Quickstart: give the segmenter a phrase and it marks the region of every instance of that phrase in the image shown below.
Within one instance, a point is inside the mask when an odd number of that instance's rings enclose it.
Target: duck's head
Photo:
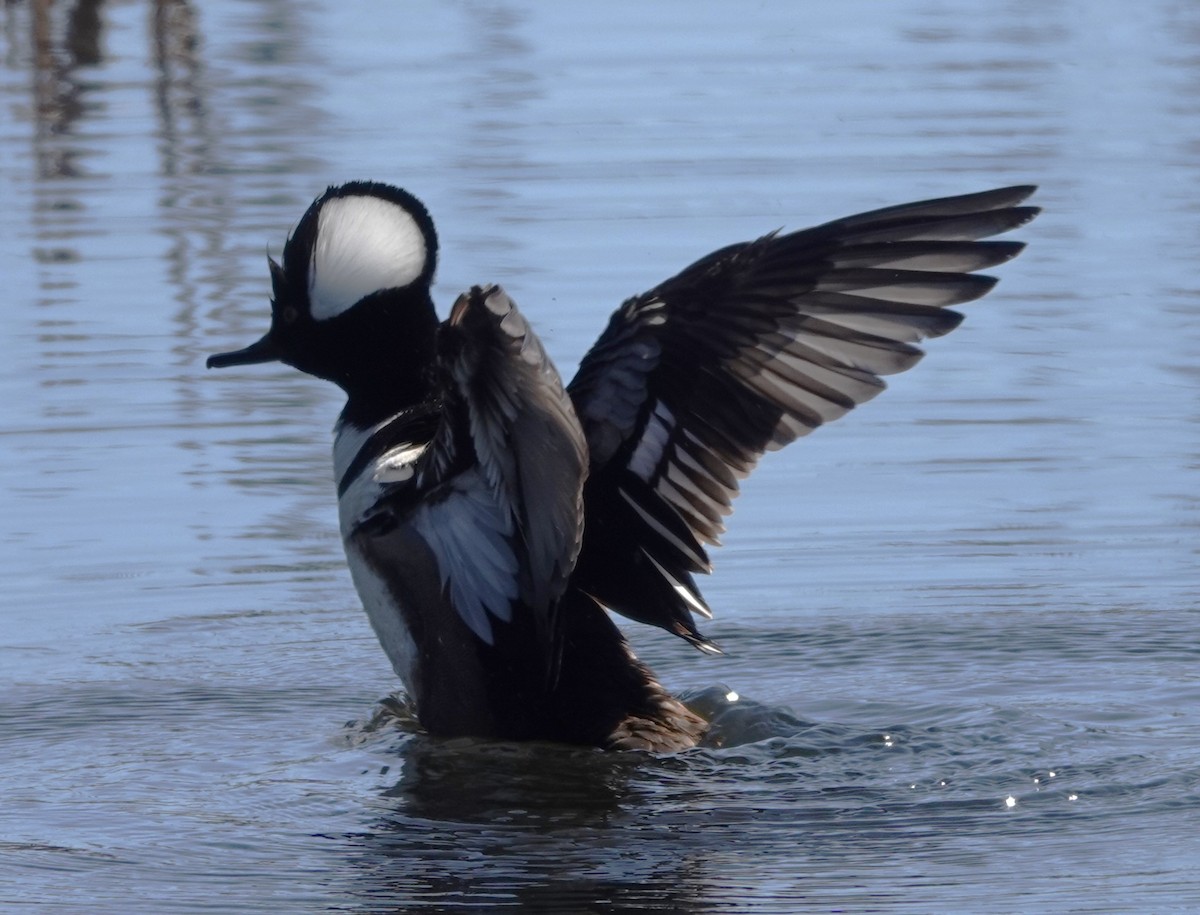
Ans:
[[[327,189],[306,211],[285,245],[281,265],[269,258],[273,291],[271,327],[260,340],[241,350],[210,356],[206,366],[214,368],[280,361],[308,373],[335,382],[353,396],[358,386],[385,384],[387,375],[407,360],[420,360],[430,355],[437,323],[429,293],[436,265],[437,241],[433,223],[424,206],[412,195],[397,187],[371,182],[352,182]]]

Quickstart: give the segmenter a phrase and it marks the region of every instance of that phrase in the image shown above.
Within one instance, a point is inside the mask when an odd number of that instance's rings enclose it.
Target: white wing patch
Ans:
[[[415,472],[417,463],[429,445],[401,442],[378,457],[349,481],[339,499],[339,516],[343,538],[348,537],[375,505],[387,484],[403,482],[411,478]],[[360,451],[372,437],[402,414],[395,414],[365,429],[339,421],[336,427],[333,453],[334,477],[340,484]]]
[[[412,525],[435,554],[443,584],[455,609],[469,628],[488,645],[494,644],[492,617],[508,623],[512,618],[512,604],[518,595],[518,561],[512,547],[513,521],[511,511],[499,503],[477,468],[456,477],[434,501],[426,501],[414,514]]]
[[[630,470],[646,482],[650,482],[657,469],[675,425],[675,418],[671,411],[662,401],[658,401],[645,427],[637,447],[631,457],[628,466]]]
[[[372,478],[378,483],[391,483],[402,482],[412,478],[415,471],[415,464],[428,447],[428,443],[406,443],[391,449],[378,459]]]
[[[424,270],[428,255],[426,239],[419,225],[409,212],[396,203],[370,196],[350,196],[326,200],[320,211],[308,282],[312,317],[317,320],[326,320],[341,314],[367,295],[382,290],[403,287],[417,279]]]

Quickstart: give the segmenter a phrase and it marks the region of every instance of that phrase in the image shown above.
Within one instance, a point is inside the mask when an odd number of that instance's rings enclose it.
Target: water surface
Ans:
[[[1162,0],[1138,7],[1018,2],[730,6],[718,4],[578,5],[163,2],[150,6],[79,1],[5,6],[0,74],[0,334],[0,906],[15,911],[427,911],[491,905],[546,911],[1182,911],[1200,908],[1198,562],[1200,263],[1200,8]],[[706,594],[719,616],[706,629],[727,651],[711,660],[660,634],[629,627],[638,649],[674,690],[744,697],[725,719],[733,744],[664,758],[433,740],[372,719],[396,682],[359,609],[340,554],[328,455],[337,391],[276,366],[206,374],[204,355],[245,345],[266,329],[266,258],[326,184],[360,176],[402,183],[430,205],[443,242],[437,297],[444,306],[471,282],[503,282],[569,375],[616,305],[717,246],[882,205],[1015,183],[1038,182],[1045,215],[1019,234],[1031,244],[964,324],[880,399],[765,462],[746,486]]]

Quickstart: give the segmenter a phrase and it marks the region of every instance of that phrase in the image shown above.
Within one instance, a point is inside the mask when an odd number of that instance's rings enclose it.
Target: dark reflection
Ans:
[[[195,339],[200,318],[195,312],[201,299],[216,303],[217,314],[260,319],[262,313],[243,302],[240,292],[266,274],[264,261],[256,260],[253,275],[247,275],[246,251],[241,251],[231,234],[247,223],[263,227],[262,235],[253,238],[253,251],[260,252],[270,236],[296,217],[293,212],[305,195],[292,198],[289,176],[313,171],[320,165],[289,141],[300,130],[319,131],[320,116],[303,101],[316,90],[298,61],[312,55],[303,44],[303,20],[284,2],[253,4],[241,26],[245,37],[221,40],[221,52],[232,56],[240,71],[235,82],[216,78],[210,73],[213,54],[205,48],[199,8],[186,0],[156,0],[150,18],[156,76],[154,94],[160,181],[160,231],[170,242],[165,258],[178,305],[180,382],[184,404],[192,403],[199,377]],[[233,128],[237,120],[246,120],[248,126]],[[271,216],[263,218],[263,201]]]
[[[202,367],[203,354],[213,347],[204,329],[213,319],[237,340],[259,333],[267,292],[265,251],[296,217],[315,185],[304,177],[325,167],[294,138],[320,132],[324,115],[308,100],[316,95],[320,58],[309,45],[305,18],[283,0],[266,0],[241,7],[235,29],[217,29],[212,18],[230,12],[181,0],[156,0],[149,17],[155,71],[153,136],[158,162],[156,233],[167,242],[162,256],[171,295],[176,342],[173,349],[175,409],[189,431],[209,421],[214,387]],[[214,482],[206,471],[212,445],[208,432],[188,433],[182,434],[177,446],[197,463],[196,487]],[[230,477],[250,486],[277,475],[276,469],[237,456]],[[239,384],[220,388],[251,412],[255,407]],[[287,397],[311,405],[313,388],[296,385]],[[306,475],[322,484],[329,470],[324,462]],[[279,463],[297,469],[302,464],[289,453]],[[287,517],[306,514],[290,504],[282,512]],[[319,558],[329,555],[324,542]]]
[[[178,307],[177,319],[184,342],[192,337],[199,321],[195,312],[200,288],[194,275],[197,262],[207,253],[220,255],[224,247],[217,219],[204,218],[205,198],[213,195],[197,194],[197,176],[216,173],[220,149],[207,101],[203,50],[196,10],[185,0],[158,0],[152,6],[150,22],[155,71],[154,95],[160,169],[163,184],[158,203],[162,214],[161,232],[170,240],[165,256],[168,274]],[[238,275],[235,260],[223,255],[219,269],[207,272],[231,280]],[[180,384],[180,401],[185,406],[196,399],[193,384]],[[188,361],[181,351],[178,358],[182,364]]]
[[[245,402],[245,389],[237,385],[214,386],[202,367],[214,324],[236,339],[259,333],[267,289],[264,249],[294,220],[316,184],[310,176],[325,167],[297,138],[322,133],[324,114],[313,102],[324,65],[304,12],[283,0],[204,5],[190,0],[158,0],[130,7],[93,0],[34,0],[3,5],[4,64],[14,76],[9,161],[24,169],[25,231],[12,237],[21,257],[30,260],[33,289],[21,298],[32,381],[44,393],[28,407],[45,430],[126,430],[125,443],[140,441],[160,421],[176,425],[168,435],[180,458],[158,470],[189,479],[195,488],[227,483],[212,471],[211,400],[222,395]],[[254,483],[279,477],[278,466],[302,467],[292,454],[311,452],[293,438],[272,465],[219,458],[228,475]],[[328,461],[309,474],[324,497]],[[309,519],[308,508],[283,505],[283,517]],[[312,388],[297,386],[294,400],[313,402]],[[318,560],[329,556],[329,544],[323,540]],[[132,400],[147,409],[121,409]]]
[[[89,170],[85,164],[105,151],[93,136],[107,133],[84,130],[84,121],[102,121],[108,112],[107,95],[111,87],[104,79],[105,10],[103,0],[82,0],[67,6],[37,0],[29,6],[29,21],[34,122],[33,126],[36,246],[33,256],[47,268],[39,282],[46,295],[42,304],[60,304],[65,280],[60,266],[86,260],[78,242],[97,231],[88,216],[100,209],[101,200],[121,190],[107,181],[113,176]],[[175,144],[175,108],[201,109],[197,72],[195,16],[186,0],[161,0],[153,6],[151,42],[158,75],[156,108],[163,120],[168,159]],[[152,139],[135,133],[120,136],[131,152]],[[183,72],[187,90],[176,99],[168,88],[177,83],[176,72]],[[11,24],[17,20],[17,11],[10,8]]]
[[[682,913],[720,909],[711,887],[702,850],[707,843],[690,843],[675,831],[679,820],[658,822],[646,814],[664,810],[663,797],[656,796],[673,770],[687,769],[687,763],[635,754],[612,754],[547,745],[488,744],[414,737],[401,750],[403,774],[381,797],[385,811],[371,832],[350,837],[352,863],[361,871],[363,905],[374,911],[420,912],[487,903],[539,912],[612,911],[646,907]]]
[[[341,838],[361,910],[427,912],[482,905],[518,906],[521,911],[566,912],[785,910],[810,896],[815,882],[834,872],[851,909],[877,903],[887,892],[880,885],[858,897],[851,892],[861,868],[885,866],[931,854],[946,820],[985,839],[992,834],[998,801],[993,771],[974,781],[960,764],[973,743],[1012,745],[994,730],[897,727],[879,731],[830,722],[730,750],[697,750],[666,757],[601,752],[546,745],[516,745],[406,737],[398,750],[402,773],[379,797],[381,809],[368,831]],[[1023,758],[998,762],[1017,771],[1030,764]],[[901,780],[915,770],[919,785]],[[959,773],[954,787],[946,781],[949,771]]]
[[[76,125],[94,102],[80,74],[81,69],[102,63],[102,0],[80,0],[69,9],[64,22],[58,24],[52,14],[54,4],[46,0],[35,0],[31,7],[31,16],[34,109],[36,117],[35,158],[38,179],[77,177],[80,173],[79,149],[55,143],[55,138],[72,133]]]
[[[487,743],[469,740],[448,741],[418,735],[403,748],[403,775],[383,796],[401,801],[406,815],[424,819],[492,825],[576,827],[602,825],[620,813],[620,801],[629,791],[629,776],[640,767],[652,763],[652,758],[552,745]]]
[[[63,180],[76,180],[86,176],[87,149],[78,138],[80,121],[103,110],[103,103],[86,73],[103,63],[102,47],[104,32],[101,0],[80,0],[61,13],[49,0],[36,0],[29,7],[29,60],[34,121],[32,139],[36,202],[33,219],[37,243],[31,254],[44,269],[40,286],[46,293],[39,304],[59,304],[65,283],[62,268],[77,263],[82,257],[75,243],[85,210],[80,200],[63,192]]]
[[[386,710],[357,732],[360,737],[397,722],[409,733],[398,748],[401,776],[378,796],[381,808],[368,832],[347,836],[349,860],[359,875],[354,891],[372,911],[438,911],[461,905],[502,904],[543,912],[611,912],[646,908],[684,913],[727,909],[732,895],[730,860],[757,846],[773,859],[796,842],[798,823],[807,817],[826,824],[831,812],[862,800],[822,797],[828,779],[809,770],[830,764],[839,768],[848,755],[871,759],[887,747],[880,734],[847,727],[803,722],[783,709],[730,698],[727,688],[694,693],[685,699],[704,715],[714,714],[714,730],[738,750],[698,750],[670,756],[604,752],[549,744],[515,744],[433,739],[411,730],[415,725],[408,706],[388,700]]]
[[[189,116],[195,119],[194,131],[200,141],[194,145],[199,148],[210,148],[206,117],[207,109],[203,95],[200,44],[196,12],[186,0],[158,0],[152,8],[152,37],[156,75],[155,90],[155,105],[162,141],[162,165],[164,175],[176,175],[180,171],[182,119]]]
[[[188,0],[155,0],[148,8],[146,43],[155,78],[144,87],[152,97],[154,121],[115,133],[108,119],[110,93],[127,89],[105,79],[106,8],[102,0],[78,0],[70,5],[37,0],[26,8],[10,3],[6,22],[10,36],[29,35],[10,55],[9,66],[28,67],[31,77],[36,238],[35,259],[48,266],[40,282],[43,290],[62,290],[65,282],[61,267],[87,259],[79,241],[102,232],[105,206],[112,198],[131,193],[108,174],[89,168],[89,162],[141,158],[152,150],[158,161],[160,223],[157,229],[170,240],[165,262],[178,297],[180,332],[189,343],[196,329],[195,304],[204,286],[206,300],[228,305],[243,283],[240,254],[229,242],[230,230],[261,207],[246,204],[246,198],[287,208],[288,215],[262,221],[274,229],[288,221],[299,198],[280,193],[292,176],[312,170],[318,163],[288,140],[299,132],[319,130],[320,118],[305,100],[315,88],[305,75],[314,62],[312,52],[304,47],[304,21],[282,0],[254,4],[240,24],[246,39],[222,39],[221,50],[241,67],[236,82],[211,77],[212,53],[205,48],[201,10]],[[250,122],[248,127],[233,126],[240,117]]]

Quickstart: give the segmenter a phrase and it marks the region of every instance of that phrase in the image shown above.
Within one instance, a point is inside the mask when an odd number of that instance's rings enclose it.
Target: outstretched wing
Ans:
[[[489,645],[496,645],[501,627],[512,623],[535,632],[548,665],[554,665],[555,609],[575,565],[581,542],[583,523],[582,488],[587,469],[586,446],[570,400],[537,337],[502,289],[476,287],[460,297],[441,332],[441,362],[445,394],[442,421],[416,472],[416,491],[403,494],[403,525],[421,538],[435,557],[444,596],[473,634]],[[386,536],[395,525],[375,517],[363,523],[364,531]],[[385,500],[379,510],[385,515],[393,509]]]
[[[604,604],[632,618],[664,627],[702,648],[716,650],[696,629],[692,613],[711,616],[691,576],[711,569],[703,544],[716,545],[739,485],[765,451],[777,449],[880,393],[883,376],[908,369],[924,355],[913,343],[952,331],[963,317],[947,308],[983,297],[997,280],[973,272],[1003,263],[1022,251],[1022,243],[978,240],[1020,227],[1040,210],[1020,205],[1036,188],[1020,186],[881,209],[788,234],[775,234],[714,252],[647,293],[624,302],[568,386],[590,450],[590,477],[584,494],[588,523],[575,581]]]

